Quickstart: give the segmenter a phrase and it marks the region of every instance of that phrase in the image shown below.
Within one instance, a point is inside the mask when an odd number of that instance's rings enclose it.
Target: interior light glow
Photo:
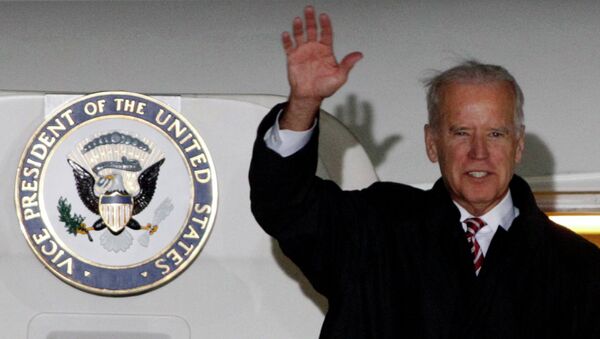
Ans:
[[[575,214],[571,215],[567,214],[554,215],[550,214],[549,217],[551,220],[572,230],[577,233],[582,234],[600,234],[600,215],[589,215]]]

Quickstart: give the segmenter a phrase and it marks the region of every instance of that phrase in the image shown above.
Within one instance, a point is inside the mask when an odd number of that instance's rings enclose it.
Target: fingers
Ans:
[[[289,55],[293,50],[303,43],[303,36],[304,34],[302,25],[302,21],[299,17],[295,17],[293,21],[292,26],[293,42],[290,33],[286,31],[282,33],[281,38],[282,36],[282,45],[284,49],[285,53]],[[295,40],[296,46],[293,45]]]
[[[291,37],[289,33],[287,32],[283,32],[282,35],[282,44],[285,52],[288,56],[293,50],[293,45]]]
[[[295,42],[297,47],[304,43],[304,35],[302,19],[298,17],[295,17],[293,21],[292,26],[292,30]]]
[[[306,26],[307,40],[308,42],[312,41],[316,41],[317,37],[317,27],[314,8],[311,6],[306,6],[304,10],[305,20]]]
[[[313,42],[317,41],[318,35],[318,26],[316,20],[314,7],[310,6],[306,6],[304,10],[304,24],[300,17],[293,18],[292,27],[292,34],[285,32],[282,35],[282,45],[287,55],[296,48],[307,42]],[[332,45],[332,29],[329,17],[324,13],[319,16],[319,23],[321,26],[321,42],[330,46]]]
[[[324,13],[322,13],[319,17],[320,24],[321,28],[321,43],[330,46],[333,44],[333,33],[332,28],[331,21],[328,15]]]

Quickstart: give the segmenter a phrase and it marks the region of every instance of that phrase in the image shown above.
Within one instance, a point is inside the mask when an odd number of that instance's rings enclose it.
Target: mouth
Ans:
[[[470,171],[466,173],[468,174],[467,175],[474,178],[483,178],[489,175],[490,175],[490,173],[486,171]]]

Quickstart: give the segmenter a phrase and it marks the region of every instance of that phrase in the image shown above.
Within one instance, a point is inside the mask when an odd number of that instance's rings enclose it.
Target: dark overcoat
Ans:
[[[460,214],[440,179],[431,190],[425,191],[401,184],[380,182],[360,191],[342,191],[335,183],[316,177],[318,126],[309,144],[294,155],[284,158],[266,147],[262,138],[282,106],[276,106],[259,126],[250,171],[251,201],[253,214],[265,231],[277,239],[284,253],[298,265],[317,291],[327,297],[329,305],[320,338],[585,338],[600,339],[600,249],[572,232],[551,222],[536,206],[531,190],[524,180],[515,175],[510,184],[513,200],[520,213],[507,232],[500,226],[492,241],[479,276],[474,275],[471,253],[459,220]]]

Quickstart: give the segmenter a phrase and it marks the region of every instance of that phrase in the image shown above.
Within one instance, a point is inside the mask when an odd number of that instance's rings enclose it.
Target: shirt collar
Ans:
[[[508,231],[514,219],[519,215],[519,211],[513,202],[510,190],[509,190],[503,199],[493,208],[485,214],[479,217],[481,219],[487,224],[485,228],[489,226],[489,230],[495,233],[498,227],[499,226]],[[452,202],[456,205],[460,212],[460,220],[463,228],[466,232],[466,225],[462,222],[466,219],[474,217],[468,211],[455,201]]]

